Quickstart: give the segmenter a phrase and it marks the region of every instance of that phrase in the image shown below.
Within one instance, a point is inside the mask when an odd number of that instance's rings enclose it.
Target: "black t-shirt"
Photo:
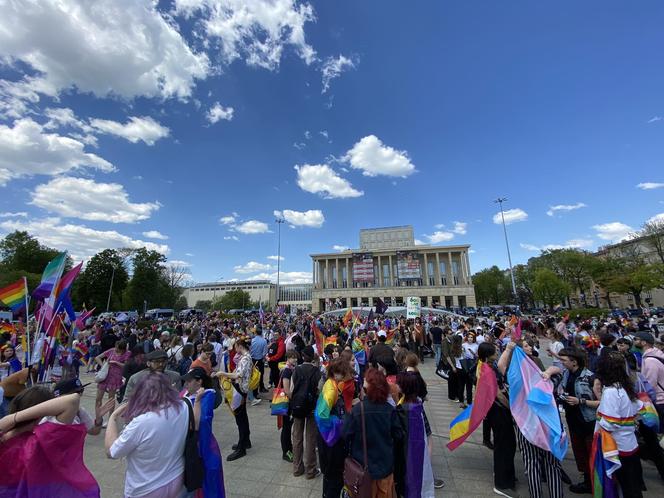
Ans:
[[[430,329],[430,333],[432,337],[432,343],[435,344],[442,344],[443,331],[440,327],[436,326],[435,326]]]
[[[571,405],[567,403],[563,403],[566,417],[570,431],[571,432],[587,435],[594,430],[595,423],[594,421],[586,422],[584,418],[579,405]],[[579,397],[575,390],[575,382],[583,370],[579,368],[576,372],[570,372],[567,383],[564,388],[568,396]]]
[[[289,382],[292,378],[293,373],[293,369],[287,366],[282,370],[281,377],[282,381],[288,378]]]

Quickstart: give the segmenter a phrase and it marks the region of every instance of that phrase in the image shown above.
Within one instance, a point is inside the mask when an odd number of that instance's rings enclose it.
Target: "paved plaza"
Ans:
[[[322,476],[312,480],[292,476],[292,464],[282,460],[279,436],[276,426],[276,417],[271,416],[269,402],[266,394],[264,401],[257,406],[248,408],[251,430],[252,449],[248,450],[247,456],[236,461],[223,463],[227,496],[231,498],[252,497],[320,498],[322,488]],[[448,451],[446,447],[449,423],[460,411],[459,405],[447,399],[447,382],[433,374],[433,360],[427,359],[421,370],[429,386],[429,398],[426,409],[434,434],[445,436],[434,438],[433,457],[432,462],[435,476],[445,480],[445,488],[436,491],[436,497],[493,497],[492,452],[482,445],[482,433],[481,426],[463,445],[453,452]],[[103,433],[96,437],[88,436],[86,441],[85,462],[100,483],[103,498],[119,498],[123,496],[125,462],[107,459],[103,449]],[[223,406],[215,411],[214,430],[224,457],[231,452],[231,445],[237,442],[237,429],[233,418],[228,409]],[[644,462],[644,478],[648,487],[647,496],[664,496],[664,486],[651,462]],[[528,491],[520,455],[517,453],[515,460],[517,467],[517,492],[519,497],[528,497]],[[578,475],[570,449],[563,466],[574,482]],[[94,386],[90,385],[85,393],[84,405],[92,411],[94,404]],[[83,375],[82,379],[87,382],[92,380],[92,375]],[[566,488],[566,496],[584,496],[570,494]]]

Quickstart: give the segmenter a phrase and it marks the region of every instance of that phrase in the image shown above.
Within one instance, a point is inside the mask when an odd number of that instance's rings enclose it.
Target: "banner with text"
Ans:
[[[407,297],[406,300],[407,310],[406,317],[407,319],[416,318],[420,317],[421,309],[421,301],[420,297]]]
[[[353,254],[353,282],[374,282],[374,272],[373,257],[371,253]]]
[[[397,271],[399,280],[416,280],[421,279],[420,263],[417,252],[413,251],[397,251]]]

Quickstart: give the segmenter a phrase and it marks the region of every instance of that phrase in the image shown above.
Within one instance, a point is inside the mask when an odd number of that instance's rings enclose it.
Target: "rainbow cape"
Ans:
[[[14,283],[7,286],[0,290],[0,300],[7,305],[15,314],[25,306],[27,293],[27,286],[25,278],[22,278]]]
[[[477,385],[475,397],[475,402],[460,413],[450,424],[450,441],[447,445],[448,449],[453,450],[462,444],[477,428],[483,421],[491,407],[497,395],[497,381],[495,373],[491,366],[479,360],[477,368]]]
[[[593,494],[594,498],[619,498],[618,487],[615,479],[612,474],[621,467],[617,445],[610,432],[600,428],[594,435],[591,453],[591,459],[590,463]]]
[[[510,387],[510,408],[514,419],[523,436],[532,444],[552,453],[561,462],[567,452],[568,440],[563,430],[557,406],[553,394],[553,382],[542,379],[539,367],[525,354],[522,348],[517,346],[513,352],[507,375],[508,383]]]
[[[337,414],[331,413],[338,404],[342,411],[350,409],[351,405],[347,403],[349,396],[351,403],[354,391],[354,381],[350,380],[346,382],[337,382],[332,379],[327,379],[319,395],[314,413],[315,419],[320,433],[323,439],[328,446],[334,446],[340,439],[342,435],[344,422],[343,419],[343,413]],[[339,389],[342,393],[342,403],[339,403]]]
[[[84,464],[83,449],[86,429],[83,424],[65,425],[46,422],[35,427],[32,432],[24,432],[0,445],[0,461],[12,463],[4,466],[0,476],[0,497],[15,497],[48,498],[53,497],[84,498],[99,498],[100,489],[94,477]]]

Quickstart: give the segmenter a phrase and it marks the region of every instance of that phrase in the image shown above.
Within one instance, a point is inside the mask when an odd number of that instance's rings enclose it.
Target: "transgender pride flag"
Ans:
[[[536,446],[552,453],[558,460],[562,461],[567,451],[568,441],[566,435],[563,431],[559,413],[553,394],[553,386],[551,382],[542,378],[540,369],[534,362],[527,357],[522,348],[517,346],[513,351],[507,377],[510,388],[509,396],[512,415],[524,437],[531,443]]]

